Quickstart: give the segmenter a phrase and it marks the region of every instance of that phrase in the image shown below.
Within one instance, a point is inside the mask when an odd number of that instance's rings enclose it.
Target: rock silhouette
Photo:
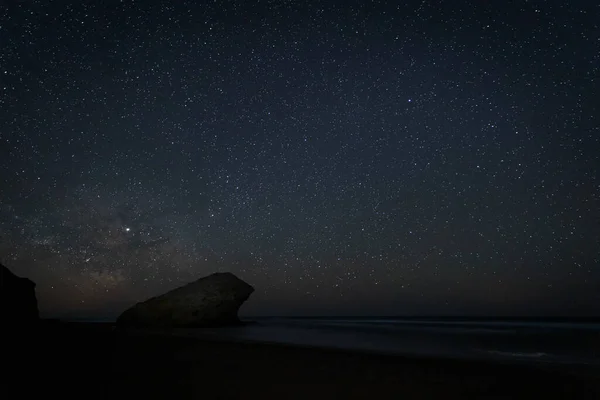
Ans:
[[[215,273],[151,299],[138,303],[121,314],[117,320],[117,325],[128,327],[198,327],[232,325],[239,323],[238,312],[239,308],[249,297],[254,290],[253,287],[231,273]]]
[[[3,324],[22,324],[36,322],[39,320],[39,314],[35,289],[35,283],[27,278],[19,277],[13,273],[4,265],[0,264],[0,296],[1,318]]]

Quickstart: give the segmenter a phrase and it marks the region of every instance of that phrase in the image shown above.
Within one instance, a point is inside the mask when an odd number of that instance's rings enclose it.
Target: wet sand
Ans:
[[[282,345],[203,340],[189,338],[138,334],[134,335],[114,330],[110,324],[88,324],[45,322],[38,327],[17,333],[13,331],[4,341],[3,363],[10,371],[3,376],[6,381],[3,398],[8,399],[42,395],[61,398],[128,399],[294,399],[319,398],[360,399],[368,398],[413,399],[600,399],[600,370],[568,367],[556,368],[496,364],[489,362],[459,361],[375,355],[348,351],[305,348]]]

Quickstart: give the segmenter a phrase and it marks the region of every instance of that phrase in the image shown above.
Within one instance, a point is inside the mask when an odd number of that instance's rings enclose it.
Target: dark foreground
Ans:
[[[34,395],[57,398],[156,399],[296,399],[337,398],[342,399],[383,398],[406,399],[600,399],[600,377],[597,370],[568,368],[556,369],[462,361],[432,360],[373,355],[331,350],[305,349],[280,345],[204,341],[190,338],[124,334],[105,324],[72,324],[44,322],[39,327],[4,339],[2,363],[10,372],[4,372],[3,399],[24,398]]]

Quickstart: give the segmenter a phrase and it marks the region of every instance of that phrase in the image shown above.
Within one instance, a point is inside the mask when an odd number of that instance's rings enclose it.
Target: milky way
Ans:
[[[258,289],[244,309],[247,314],[514,314],[597,315],[600,310],[600,131],[599,127],[600,9],[590,2],[517,2],[502,4],[454,1],[362,2],[219,1],[215,2],[84,2],[6,1],[0,7],[0,261],[18,274],[35,280],[43,315],[112,316],[132,303],[216,271],[232,271]]]

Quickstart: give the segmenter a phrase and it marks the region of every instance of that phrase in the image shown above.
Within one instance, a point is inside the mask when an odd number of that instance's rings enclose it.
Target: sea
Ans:
[[[177,329],[168,332],[173,335],[242,342],[276,343],[299,346],[349,350],[383,354],[438,358],[505,361],[511,363],[564,364],[600,367],[600,319],[518,319],[454,318],[350,317],[245,317],[241,326],[221,328]]]

